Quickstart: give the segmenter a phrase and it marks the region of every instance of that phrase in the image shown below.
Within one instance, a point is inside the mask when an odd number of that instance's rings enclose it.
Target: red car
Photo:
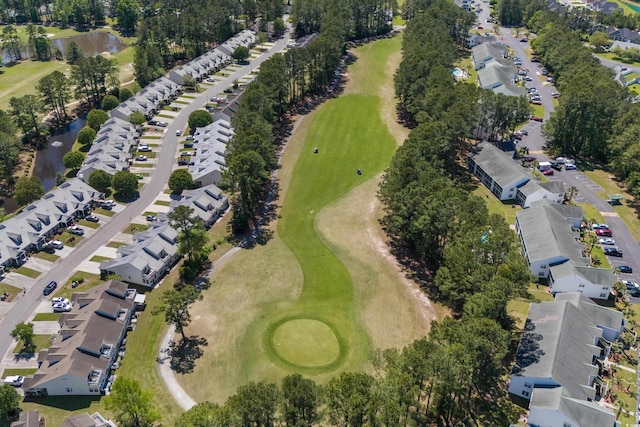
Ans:
[[[554,175],[554,173],[553,169],[547,169],[542,172],[544,176],[545,175]]]
[[[596,231],[595,229],[595,234],[600,237],[612,237],[612,231],[609,229],[597,229]]]
[[[537,117],[533,116],[532,115],[531,120],[539,122],[543,122],[543,118],[541,117]]]

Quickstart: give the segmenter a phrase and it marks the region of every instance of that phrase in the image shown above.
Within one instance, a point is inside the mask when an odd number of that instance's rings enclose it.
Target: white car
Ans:
[[[58,240],[54,240],[49,242],[49,246],[50,246],[56,249],[63,249],[64,246],[62,242]]]
[[[57,304],[70,304],[70,300],[66,298],[62,297],[56,297],[51,300],[52,305]]]
[[[56,313],[63,312],[67,312],[71,311],[73,305],[69,304],[57,303],[52,306],[53,308],[53,312]]]
[[[22,386],[24,380],[24,376],[14,375],[12,376],[7,376],[4,380],[4,384],[7,384],[13,386],[18,387]]]
[[[82,235],[84,235],[84,229],[76,225],[75,225],[68,228],[69,233],[81,236]]]
[[[138,147],[138,151],[143,152],[150,152],[153,150],[147,145],[141,145]]]
[[[615,243],[615,241],[613,239],[609,238],[603,238],[598,240],[598,243],[602,245],[614,245]]]
[[[607,229],[611,228],[607,225],[609,224],[599,223],[601,224],[595,223],[590,227],[594,230],[601,229]]]
[[[137,161],[146,161],[147,159],[147,157],[143,155],[139,155],[134,159]]]
[[[575,165],[575,164],[568,163],[566,164],[565,165],[565,170],[575,170],[577,169]]]
[[[181,130],[176,130],[176,136],[180,136],[181,134]]]

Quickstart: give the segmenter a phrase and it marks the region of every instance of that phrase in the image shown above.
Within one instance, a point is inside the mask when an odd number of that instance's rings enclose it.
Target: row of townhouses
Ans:
[[[597,400],[607,394],[606,382],[603,378],[607,371],[603,364],[611,349],[611,343],[619,338],[626,325],[621,312],[597,305],[579,292],[556,294],[554,301],[532,304],[517,351],[507,390],[527,402],[529,411],[527,426],[532,427],[620,427],[613,411],[598,404]]]
[[[153,222],[149,229],[133,234],[133,244],[118,247],[116,259],[100,262],[100,272],[102,277],[116,275],[126,282],[153,288],[175,264],[181,258],[178,249],[178,232],[169,225],[167,214],[158,214],[158,220]],[[193,215],[201,219],[203,224],[207,228],[211,227],[215,222],[228,208],[228,199],[219,188],[212,185],[191,190],[184,190],[179,198],[172,200],[170,207],[174,209],[178,206],[186,206],[193,209]]]
[[[37,252],[59,231],[74,223],[78,219],[90,215],[93,201],[102,198],[104,195],[78,179],[71,179],[49,192],[39,200],[27,206],[15,216],[0,223],[0,272],[4,272],[5,267],[19,266],[25,263],[30,252]]]
[[[226,147],[228,142],[234,133],[229,122],[220,118],[213,123],[205,127],[197,128],[194,133],[194,150],[189,167],[189,171],[196,186],[201,186],[214,184],[218,184],[222,178],[222,173],[226,166],[225,157]]]
[[[77,175],[80,179],[87,182],[92,173],[98,170],[102,170],[112,175],[121,170],[128,170],[132,162],[135,151],[131,148],[139,141],[140,130],[129,123],[129,118],[132,113],[137,112],[143,113],[148,119],[159,112],[162,106],[168,104],[180,95],[185,76],[189,75],[199,82],[205,77],[218,71],[231,62],[231,56],[236,47],[243,46],[250,48],[256,43],[256,34],[251,30],[244,30],[211,51],[170,72],[167,76],[160,77],[110,112],[112,119],[102,126],[90,151]]]

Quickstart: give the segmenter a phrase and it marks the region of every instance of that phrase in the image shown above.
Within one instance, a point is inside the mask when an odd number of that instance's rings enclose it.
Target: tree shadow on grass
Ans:
[[[170,343],[169,353],[171,358],[170,365],[171,369],[177,373],[181,374],[185,374],[193,372],[196,360],[200,358],[205,353],[201,347],[207,346],[208,344],[207,339],[196,336],[191,336],[180,340],[178,343],[174,342]]]
[[[24,402],[31,402],[46,406],[52,407],[68,411],[76,411],[82,409],[90,408],[92,404],[100,400],[100,396],[82,396],[76,395],[71,399],[67,396],[34,397],[30,396],[25,397]]]

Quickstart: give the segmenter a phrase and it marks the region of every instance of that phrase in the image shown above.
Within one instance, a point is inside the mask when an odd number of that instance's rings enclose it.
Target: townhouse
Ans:
[[[108,387],[114,364],[118,358],[118,354],[135,310],[134,300],[137,293],[123,282],[112,280],[86,291],[74,293],[71,298],[73,307],[71,311],[60,316],[60,330],[49,348],[41,350],[38,356],[38,371],[24,380],[23,387],[26,396],[34,397],[40,396],[103,395]]]
[[[509,393],[525,399],[529,410],[527,426],[564,427],[568,426],[593,427],[617,426],[613,411],[595,403],[606,393],[606,384],[601,378],[602,361],[610,354],[611,342],[619,338],[626,324],[621,312],[597,305],[580,293],[557,294],[554,301],[532,304],[516,354],[514,366],[511,373],[508,388]]]
[[[213,185],[217,185],[222,179],[222,173],[226,168],[225,158],[226,146],[229,140],[234,133],[229,122],[220,118],[211,124],[201,128],[196,128],[194,135],[194,153],[191,157],[191,163],[188,169],[193,178],[194,184],[198,187]]]

